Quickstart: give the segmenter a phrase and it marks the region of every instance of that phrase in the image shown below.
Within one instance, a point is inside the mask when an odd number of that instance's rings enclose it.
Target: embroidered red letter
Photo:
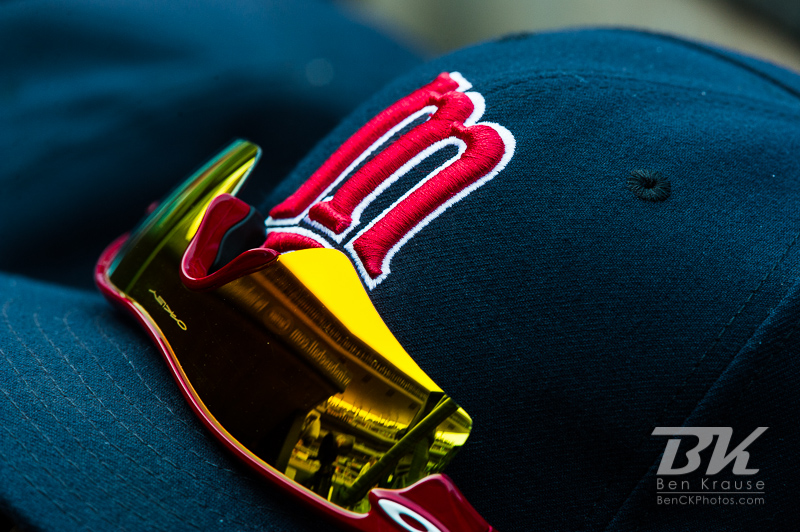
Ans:
[[[501,125],[490,123],[477,123],[485,110],[483,98],[478,92],[466,92],[471,86],[459,73],[441,74],[431,83],[405,97],[372,119],[347,141],[292,195],[269,212],[267,246],[282,252],[313,247],[333,247],[331,241],[344,247],[351,255],[367,286],[372,289],[389,274],[392,256],[414,235],[449,207],[492,178],[505,167],[513,154],[515,143],[513,135]],[[456,145],[458,153],[415,185],[381,214],[362,225],[361,215],[367,206],[393,183],[429,156],[447,145]],[[398,132],[425,115],[431,117],[402,135],[387,147],[382,146]],[[377,152],[373,158],[354,171],[367,157]],[[299,227],[300,222],[307,224],[309,228]]]

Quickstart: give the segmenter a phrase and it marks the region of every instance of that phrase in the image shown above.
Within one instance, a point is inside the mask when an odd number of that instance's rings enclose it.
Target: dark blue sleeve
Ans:
[[[328,3],[310,0],[274,1],[145,1],[38,0],[0,4],[0,269],[82,286],[90,286],[92,266],[103,245],[132,226],[150,202],[157,199],[233,138],[244,137],[262,146],[265,154],[258,171],[270,174],[248,193],[256,203],[340,118],[387,81],[419,62],[414,53],[348,18]]]

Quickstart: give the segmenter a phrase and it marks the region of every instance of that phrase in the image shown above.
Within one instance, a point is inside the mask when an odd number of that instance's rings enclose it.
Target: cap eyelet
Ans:
[[[659,172],[655,170],[647,169],[637,169],[632,171],[627,179],[628,187],[638,198],[648,201],[664,201],[671,195],[671,186],[670,181]]]

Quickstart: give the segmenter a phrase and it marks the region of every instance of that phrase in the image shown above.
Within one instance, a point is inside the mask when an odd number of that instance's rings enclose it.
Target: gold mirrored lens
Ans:
[[[197,227],[197,220],[214,196],[238,188],[257,158],[257,150],[249,143],[237,143],[205,167],[151,215],[129,239],[109,269],[108,278],[131,302],[138,312],[158,334],[181,382],[219,433],[257,463],[264,464],[333,503],[360,512],[368,511],[367,492],[374,487],[402,488],[443,469],[467,439],[472,420],[409,357],[379,318],[347,258],[336,250],[312,250],[284,255],[260,270],[203,293],[190,290],[182,284],[179,271],[182,256]]]

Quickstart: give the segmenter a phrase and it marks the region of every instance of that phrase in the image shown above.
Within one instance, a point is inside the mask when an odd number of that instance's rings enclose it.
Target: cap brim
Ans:
[[[0,277],[2,343],[0,347],[0,407],[3,436],[0,440],[1,506],[17,521],[33,529],[63,530],[66,525],[76,529],[152,530],[319,530],[319,516],[304,510],[227,455],[186,406],[161,357],[142,334],[95,293],[66,289],[13,277]]]

